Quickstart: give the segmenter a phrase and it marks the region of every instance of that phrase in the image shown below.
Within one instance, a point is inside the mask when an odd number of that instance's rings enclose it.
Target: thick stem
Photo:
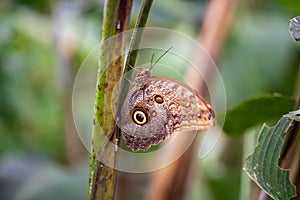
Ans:
[[[88,198],[93,200],[114,199],[117,171],[113,168],[109,167],[102,163],[104,157],[111,165],[109,166],[115,166],[117,159],[117,152],[111,147],[111,143],[118,145],[116,138],[119,136],[119,130],[116,125],[113,116],[112,105],[112,96],[114,87],[120,79],[124,61],[125,44],[126,44],[125,38],[121,36],[116,40],[112,40],[108,46],[106,41],[109,37],[128,29],[129,24],[132,0],[109,0],[105,1],[102,35],[100,46],[99,67],[95,99],[94,114],[94,119],[92,135],[92,146],[90,160],[90,168],[89,179]]]

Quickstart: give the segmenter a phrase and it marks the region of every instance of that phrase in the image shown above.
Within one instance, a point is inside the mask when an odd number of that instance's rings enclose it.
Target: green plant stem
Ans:
[[[104,165],[107,163],[102,163],[102,158],[109,158],[110,166],[115,166],[117,162],[117,153],[110,144],[118,145],[120,135],[120,131],[116,125],[113,116],[112,105],[112,94],[114,87],[120,79],[122,71],[127,71],[122,69],[124,61],[125,44],[126,44],[125,38],[121,35],[118,39],[113,41],[107,45],[106,41],[109,37],[128,29],[132,4],[132,0],[107,0],[105,4],[104,13],[102,35],[102,39],[100,45],[99,68],[95,98],[94,121],[92,136],[92,150],[90,158],[90,171],[89,178],[88,199],[94,200],[103,199],[113,199],[116,181],[116,177],[117,173],[115,169]],[[140,14],[135,29],[135,34],[133,34],[131,41],[131,47],[138,47],[141,40],[142,31],[137,31],[137,28],[144,27],[146,23],[153,0],[144,0],[141,9]],[[130,65],[134,65],[137,54],[137,50],[134,51],[134,56],[130,58],[131,53],[130,51],[128,59]],[[103,136],[107,137],[103,140]]]
[[[300,96],[300,62],[298,65],[298,71],[297,73],[295,86],[294,95],[298,100],[299,102]],[[300,110],[300,108],[299,103],[298,105],[297,105]]]
[[[130,43],[129,47],[129,51],[127,56],[126,59],[126,63],[123,71],[125,73],[135,66],[140,44],[141,43],[143,31],[148,19],[151,8],[153,1],[154,0],[143,0],[139,13],[139,15],[132,34]],[[119,115],[121,104],[122,106],[122,99],[124,99],[130,86],[123,81],[126,79],[123,79],[120,87],[122,92],[120,95],[120,100],[118,103],[118,115]]]
[[[147,21],[150,11],[153,1],[154,0],[143,0],[140,10],[137,22],[136,23],[133,32],[130,43],[130,50],[127,57],[126,62],[125,68],[125,72],[128,71],[130,65],[131,67],[135,66],[136,61],[138,52],[138,48],[139,48],[142,37],[143,31],[142,27],[143,28],[144,28],[147,22]]]
[[[133,0],[108,0],[105,2],[102,33],[102,37],[100,45],[99,67],[95,97],[94,118],[92,134],[92,146],[90,158],[89,180],[88,195],[88,199],[92,200],[109,199],[113,199],[117,173],[114,168],[106,166],[102,158],[106,158],[111,165],[109,166],[115,166],[117,159],[117,155],[115,150],[111,148],[111,143],[118,145],[116,138],[119,136],[119,130],[116,126],[114,121],[112,107],[112,94],[114,86],[115,86],[120,78],[124,61],[123,53],[125,50],[125,38],[121,37],[117,40],[113,40],[108,46],[105,41],[110,37],[127,29],[129,23],[132,1]]]

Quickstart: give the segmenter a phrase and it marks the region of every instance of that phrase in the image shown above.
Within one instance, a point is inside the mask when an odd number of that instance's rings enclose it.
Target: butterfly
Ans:
[[[156,145],[169,137],[173,134],[181,131],[206,130],[215,124],[215,113],[212,107],[196,90],[185,84],[172,78],[160,76],[152,76],[151,69],[140,68],[140,71],[137,75],[132,83],[132,87],[126,96],[121,108],[120,117],[120,122],[122,134],[125,144],[133,151],[143,150],[145,151],[149,149],[152,145]]]

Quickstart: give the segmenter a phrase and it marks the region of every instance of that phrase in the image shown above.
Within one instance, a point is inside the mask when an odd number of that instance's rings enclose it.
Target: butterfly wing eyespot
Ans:
[[[164,102],[163,97],[159,95],[156,95],[154,99],[155,99],[156,102],[160,104]]]
[[[139,125],[143,125],[143,124],[147,123],[148,120],[146,114],[145,115],[144,111],[140,110],[136,110],[136,112],[135,110],[132,117],[134,122]]]

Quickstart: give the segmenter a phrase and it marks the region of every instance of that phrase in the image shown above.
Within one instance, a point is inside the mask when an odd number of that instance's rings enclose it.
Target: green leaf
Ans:
[[[295,123],[295,120],[299,120],[300,110],[298,110],[282,117],[278,122],[275,127],[269,127],[264,124],[260,132],[258,140],[258,144],[255,149],[253,154],[247,157],[243,168],[253,181],[269,195],[275,199],[289,199],[296,195],[296,189],[294,185],[290,182],[289,177],[289,171],[282,169],[278,166],[281,150],[284,145],[284,140],[288,132]]]
[[[245,130],[256,125],[260,123],[274,121],[284,114],[294,109],[295,103],[295,99],[277,94],[268,94],[264,95],[250,99],[231,109],[227,112],[226,116],[226,120],[223,128],[226,133],[233,136],[238,136],[244,134]]]

